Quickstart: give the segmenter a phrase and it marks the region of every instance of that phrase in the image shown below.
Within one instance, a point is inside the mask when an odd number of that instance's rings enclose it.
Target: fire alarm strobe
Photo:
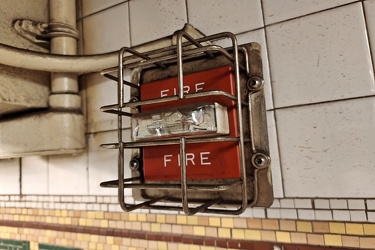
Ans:
[[[170,37],[175,45],[142,53],[130,48],[122,48],[119,53],[119,67],[104,69],[101,74],[117,82],[117,103],[101,107],[102,111],[116,115],[118,119],[117,142],[104,144],[101,147],[118,150],[118,179],[100,183],[102,187],[117,188],[120,207],[127,212],[142,208],[149,209],[182,211],[189,216],[200,212],[222,214],[239,214],[245,211],[247,207],[268,207],[274,202],[270,174],[270,163],[262,73],[261,52],[259,44],[251,43],[238,46],[234,35],[227,32],[195,39],[186,32],[187,26]],[[230,38],[232,46],[228,48],[212,45],[211,41]],[[131,119],[131,140],[125,140],[128,129],[124,130],[123,119]],[[124,74],[126,68],[133,71],[132,81],[126,81]],[[131,101],[125,100],[126,86],[130,87]],[[131,193],[135,203],[126,202],[125,195]],[[131,159],[126,158],[125,150],[131,151]],[[129,166],[131,170],[130,176],[125,174]]]
[[[200,98],[199,102],[217,103],[206,106],[205,111],[197,112],[202,105],[190,106],[192,110],[196,109],[196,121],[179,121],[183,117],[180,110],[186,105],[197,103],[196,99],[187,99],[167,104],[155,104],[142,107],[142,113],[147,111],[147,116],[152,118],[142,123],[149,123],[141,126],[139,116],[134,117],[133,138],[145,137],[157,139],[164,136],[162,131],[179,130],[185,137],[194,136],[204,137],[225,134],[232,136],[238,136],[236,107],[234,102],[226,98],[214,96]],[[232,142],[217,143],[189,144],[186,148],[186,156],[187,180],[219,179],[240,178],[239,150],[238,143]],[[170,180],[177,180],[181,179],[180,158],[180,149],[178,145],[165,145],[167,146],[149,147],[143,148],[143,171],[145,180],[151,181]],[[196,92],[214,90],[222,90],[234,95],[235,89],[232,67],[225,66],[184,76],[184,90],[185,94]],[[141,100],[147,100],[176,95],[178,79],[177,77],[164,80],[141,84]],[[206,122],[205,126],[215,126],[219,124],[220,130],[215,132],[204,130],[195,125],[202,121]],[[167,107],[171,108],[164,112],[164,123],[160,118],[159,110],[163,110]],[[156,131],[158,126],[164,128]],[[167,123],[166,119],[173,120]],[[193,112],[188,109],[187,113]],[[175,126],[169,129],[168,126]],[[182,128],[177,129],[178,125]]]

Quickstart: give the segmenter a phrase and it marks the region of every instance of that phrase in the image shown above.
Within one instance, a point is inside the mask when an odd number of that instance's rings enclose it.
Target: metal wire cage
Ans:
[[[175,45],[143,53],[137,51],[131,48],[122,48],[119,52],[119,63],[117,67],[106,69],[101,72],[102,75],[117,82],[117,103],[102,107],[101,111],[117,115],[117,124],[118,142],[100,145],[105,148],[118,150],[118,179],[101,183],[102,187],[118,188],[118,196],[120,205],[123,210],[128,212],[141,208],[149,209],[183,211],[187,215],[193,215],[199,212],[223,214],[241,214],[250,206],[271,206],[273,198],[270,177],[270,161],[268,145],[260,51],[260,46],[252,43],[245,46],[238,46],[236,37],[231,33],[227,32],[195,39],[183,30],[178,30],[172,37],[177,41]],[[205,138],[195,137],[172,139],[140,141],[123,141],[123,120],[133,116],[137,111],[137,107],[162,103],[166,104],[185,99],[199,100],[203,96],[219,96],[235,102],[237,112],[238,136],[225,136],[221,135]],[[213,180],[193,182],[187,180],[186,149],[186,144],[203,143],[236,142],[239,148],[240,178],[217,181]],[[147,182],[139,171],[132,171],[132,176],[125,176],[125,168],[124,150],[132,149],[136,151],[143,147],[156,147],[165,145],[177,145],[180,150],[179,164],[181,168],[180,180],[176,182]],[[186,66],[195,61],[210,68],[222,65],[230,65],[233,69],[235,85],[235,96],[223,90],[215,90],[190,93],[184,93],[184,74],[197,68]],[[139,100],[138,94],[142,83],[140,75],[147,69],[156,69],[161,72],[172,71],[171,75],[176,74],[178,81],[178,90],[177,95],[147,100]],[[134,193],[139,193],[143,201],[138,204],[130,204],[125,202],[125,189],[132,189]],[[136,76],[132,82],[124,81],[124,69],[130,69],[134,71]],[[231,42],[231,47],[224,48],[211,42],[228,38]],[[125,86],[130,87],[133,96],[129,102],[125,102]],[[130,159],[130,165],[138,167],[139,163],[136,159]],[[153,190],[151,195],[147,194],[146,190]],[[210,62],[200,63],[199,60],[206,60]],[[132,111],[127,111],[130,107]]]

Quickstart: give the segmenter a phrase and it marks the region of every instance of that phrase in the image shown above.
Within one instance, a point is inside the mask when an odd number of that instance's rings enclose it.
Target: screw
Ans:
[[[129,101],[129,102],[134,103],[132,102],[137,102],[138,101],[137,97],[131,97]]]
[[[130,170],[131,169],[136,171],[137,170],[139,170],[140,165],[138,159],[134,158],[132,158],[129,163]]]
[[[269,157],[266,155],[262,153],[255,153],[257,154],[253,155],[252,160],[253,165],[258,168],[263,168],[268,166],[269,162]]]
[[[247,81],[247,85],[248,89],[253,91],[256,90],[260,90],[263,86],[263,79],[262,79],[258,77],[253,77],[251,78]]]

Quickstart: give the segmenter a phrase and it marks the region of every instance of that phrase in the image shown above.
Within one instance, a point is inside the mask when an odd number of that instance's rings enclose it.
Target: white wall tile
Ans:
[[[139,0],[135,1],[130,1],[130,8],[131,40],[132,46],[137,45],[151,41],[171,35],[177,30],[182,29],[184,25],[187,21],[185,0],[178,0],[174,1],[164,0]]]
[[[350,217],[349,210],[334,210],[332,211],[333,213],[333,220],[338,221],[350,221]]]
[[[312,208],[312,200],[310,199],[294,199],[294,203],[296,208],[303,208],[307,209]]]
[[[328,1],[324,0],[317,0],[313,1],[309,0],[282,0],[284,1],[276,0],[262,0],[263,6],[262,4],[263,9],[264,17],[266,25],[305,15],[330,8],[336,7],[343,4],[354,2],[354,0],[332,0]]]
[[[87,128],[89,133],[112,130],[117,129],[117,116],[113,114],[105,113],[99,110],[101,107],[106,105],[117,104],[117,84],[115,81],[108,79],[97,73],[85,75],[86,94],[87,102]],[[129,128],[131,125],[130,118],[124,117],[123,122],[123,128]],[[130,88],[125,87],[125,100],[128,101],[130,97]],[[130,80],[130,74],[125,74],[125,80]],[[130,110],[123,109],[130,112]]]
[[[298,218],[301,220],[315,220],[315,215],[314,210],[310,209],[299,209],[297,210],[298,214]]]
[[[367,199],[369,200],[366,200],[367,209],[370,210],[375,210],[375,200],[371,199]]]
[[[374,60],[375,56],[375,1],[363,1],[366,18],[366,21],[368,30],[369,40],[371,48],[372,56]]]
[[[367,212],[368,221],[371,222],[375,222],[375,212]]]
[[[19,171],[19,160],[20,159],[17,158],[13,159],[8,159],[0,160],[0,194],[19,194],[20,192],[20,185],[19,180],[20,176]]]
[[[280,209],[276,208],[268,208],[270,209],[266,209],[267,213],[267,218],[272,219],[277,219],[281,218]]]
[[[271,208],[280,208],[281,204],[280,206],[280,200],[278,199],[274,199],[273,204],[272,202]]]
[[[318,209],[330,209],[330,207],[329,200],[323,199],[315,199],[314,202],[314,207]]]
[[[272,95],[271,82],[269,70],[269,66],[267,48],[265,37],[265,30],[263,29],[247,32],[236,36],[239,45],[248,43],[253,42],[260,44],[261,48],[261,54],[263,70],[264,88],[265,93],[266,109],[268,110],[273,109],[273,100]],[[231,40],[227,39],[222,39],[224,40],[219,40],[213,43],[221,46],[225,48],[233,46]]]
[[[117,195],[117,188],[103,188],[99,186],[101,182],[113,180],[117,180],[117,167],[118,151],[114,149],[113,150],[101,148],[100,144],[117,142],[117,132],[103,132],[89,135],[89,160],[88,164],[89,180],[89,195]],[[125,177],[127,178],[131,176],[130,170],[128,166],[128,162],[130,159],[130,150],[125,150]],[[130,136],[130,130],[124,130],[124,134]]]
[[[243,213],[239,215],[239,217],[246,218],[252,218],[253,216],[252,211],[249,207],[248,209],[246,209]]]
[[[100,111],[100,108],[103,106],[117,103],[117,83],[102,76],[98,73],[94,73],[85,76],[86,91],[87,97],[87,118],[88,132],[90,133],[102,131],[109,130],[117,129],[117,116],[112,114],[105,113]]]
[[[110,7],[120,3],[125,2],[125,0],[82,0],[82,13],[83,17],[94,13]]]
[[[349,98],[362,96],[373,95],[375,91],[373,72],[361,3],[357,3],[270,26],[266,28],[274,102],[276,108],[281,107]]]
[[[332,220],[332,211],[330,210],[315,210],[315,216],[316,220],[328,221]]]
[[[83,19],[84,50],[85,54],[93,54],[109,52],[118,50],[122,47],[126,46],[130,46],[129,29],[128,6],[127,2],[117,6],[98,13]]]
[[[239,33],[248,31],[259,28],[263,26],[263,21],[260,0],[238,0],[234,1],[218,0],[207,0],[203,1],[197,0],[187,0],[188,12],[188,17],[189,21],[193,26],[207,35],[217,33],[228,31],[236,34]]]
[[[267,121],[270,152],[271,160],[272,182],[273,187],[274,197],[279,198],[280,198],[284,197],[283,182],[281,169],[279,155],[278,141],[277,139],[275,121],[274,116],[274,112],[268,111],[267,114]]]
[[[48,157],[44,156],[31,156],[22,158],[22,194],[34,194],[47,195],[49,194],[48,179]]]
[[[367,219],[366,212],[364,211],[349,211],[350,213],[350,220],[352,221],[356,221],[358,222],[363,221],[361,222],[367,221]]]
[[[88,172],[87,170],[88,156],[86,152],[73,156],[69,155],[63,156],[49,156],[49,194],[75,195],[83,195],[88,194]]]
[[[298,218],[297,214],[297,210],[295,209],[280,209],[280,214],[282,219],[296,219]]]
[[[348,208],[347,201],[346,199],[330,199],[330,205],[331,209],[346,209]]]
[[[352,100],[277,110],[276,114],[278,129],[279,141],[285,192],[285,196],[302,197],[343,197],[348,198],[373,197],[375,193],[373,188],[375,181],[375,174],[373,170],[375,155],[373,144],[375,140],[375,98],[364,98]]]
[[[252,208],[252,213],[254,218],[266,218],[265,209],[263,208]]]
[[[294,208],[294,200],[292,199],[281,199],[280,202],[282,208]]]
[[[363,210],[365,209],[365,205],[364,200],[358,200],[360,199],[356,200],[358,199],[354,200],[350,200],[349,198],[348,203],[349,210]]]

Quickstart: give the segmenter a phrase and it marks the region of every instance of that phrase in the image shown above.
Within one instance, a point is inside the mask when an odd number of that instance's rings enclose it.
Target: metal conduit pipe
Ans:
[[[49,98],[49,104],[51,108],[59,108],[80,109],[81,105],[81,100],[78,94],[78,82],[77,75],[73,73],[59,72],[51,72],[51,94]],[[54,23],[59,26],[63,25],[65,28],[69,28],[73,32],[78,32],[76,29],[76,5],[75,0],[49,0],[50,23]],[[77,39],[64,32],[59,32],[59,36],[52,36],[51,41],[51,53],[67,55],[77,55]],[[54,34],[55,33],[53,29],[51,29],[50,34]]]
[[[65,55],[49,54],[17,48],[0,43],[0,64],[2,64],[19,68],[23,68],[33,70],[52,72],[62,72],[82,74],[85,73],[98,72],[105,68],[109,68],[118,64],[118,51],[108,53],[93,55],[87,55],[83,56],[79,55]]]
[[[60,55],[53,52],[50,54],[42,53],[14,47],[0,43],[0,64],[21,68],[40,71],[54,72],[71,73],[81,74],[99,72],[104,69],[113,67],[118,65],[118,50],[113,52],[91,55]],[[137,52],[144,52],[158,49],[172,45],[171,37],[165,37],[151,42],[133,47]],[[203,34],[187,23],[184,28],[184,31],[194,38],[199,38],[203,36]],[[132,55],[129,53],[124,53],[124,56]]]

